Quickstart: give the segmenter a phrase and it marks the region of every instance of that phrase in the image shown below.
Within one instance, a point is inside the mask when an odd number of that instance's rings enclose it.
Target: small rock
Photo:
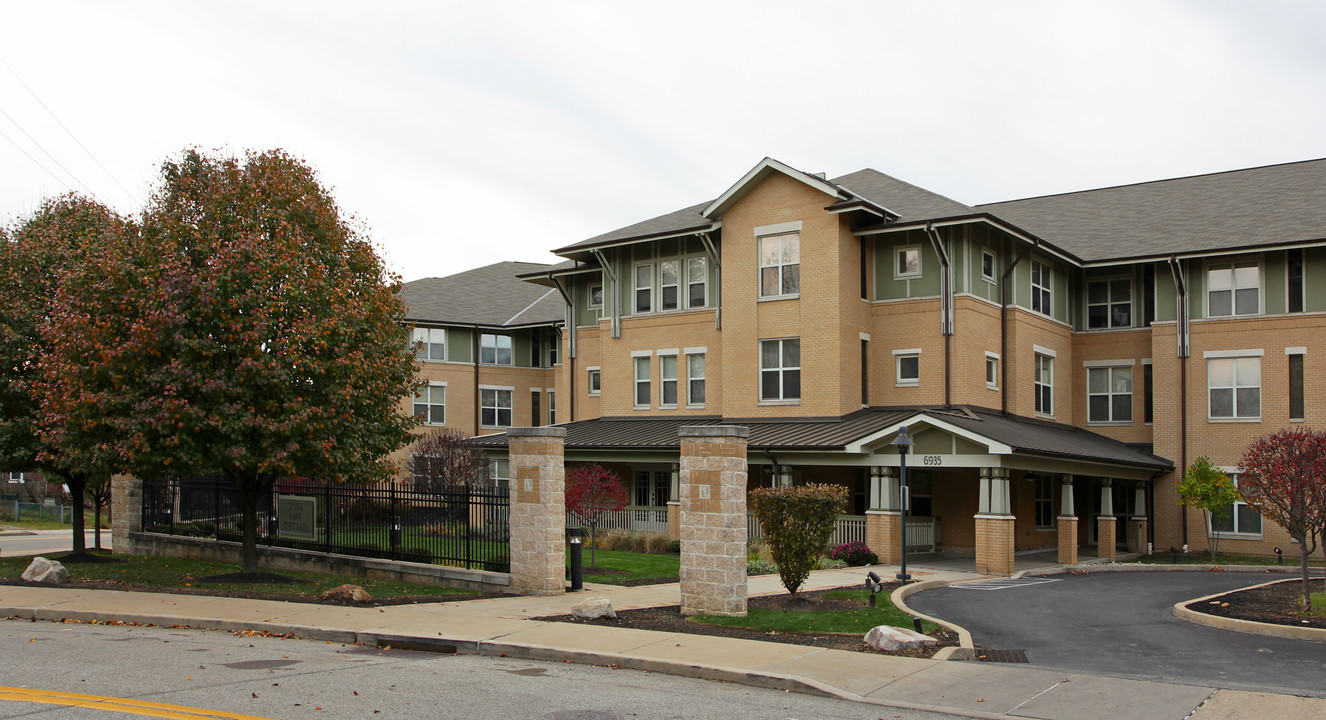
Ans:
[[[602,597],[591,597],[573,606],[571,612],[573,617],[586,618],[598,618],[602,617],[617,618],[610,599]]]
[[[69,572],[60,562],[49,560],[43,557],[36,557],[22,574],[22,579],[29,582],[54,585],[68,582]]]
[[[349,584],[345,584],[325,591],[319,595],[320,599],[338,603],[367,605],[373,602],[373,597],[360,586]]]
[[[865,641],[872,649],[890,651],[902,649],[909,649],[938,642],[933,638],[909,629],[884,625],[873,627],[865,636]]]

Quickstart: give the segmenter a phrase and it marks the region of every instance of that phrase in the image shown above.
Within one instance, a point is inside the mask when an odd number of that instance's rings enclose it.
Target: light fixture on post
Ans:
[[[908,427],[904,425],[900,427],[893,444],[898,448],[900,467],[900,485],[899,500],[901,524],[900,529],[901,546],[900,563],[900,569],[895,578],[905,583],[911,579],[907,571],[906,559],[907,545],[906,533],[908,510],[910,497],[907,479],[907,468],[906,461],[907,453],[914,444],[910,436]]]

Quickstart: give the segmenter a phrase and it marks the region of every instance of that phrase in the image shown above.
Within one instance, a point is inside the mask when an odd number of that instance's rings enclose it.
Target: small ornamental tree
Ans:
[[[489,460],[472,440],[456,429],[443,428],[424,436],[413,447],[405,468],[410,476],[412,490],[423,492],[446,492],[470,484],[479,484],[486,481]]]
[[[622,510],[628,502],[628,494],[619,477],[598,463],[573,467],[566,475],[565,501],[567,509],[576,515],[590,531],[591,551],[591,568],[597,568],[595,555],[598,532],[603,521],[610,513]]]
[[[809,484],[800,486],[756,489],[750,493],[750,503],[759,521],[773,560],[778,565],[781,582],[795,600],[799,590],[828,544],[837,518],[847,508],[848,492],[845,487],[835,485]]]
[[[1200,509],[1203,514],[1210,555],[1213,562],[1218,551],[1219,535],[1214,529],[1214,520],[1224,519],[1228,511],[1241,497],[1229,476],[1212,466],[1208,458],[1203,456],[1196,459],[1180,481],[1177,488],[1181,503],[1187,507]]]
[[[1246,449],[1239,463],[1240,476],[1239,489],[1244,500],[1263,516],[1281,525],[1299,546],[1304,607],[1310,607],[1311,598],[1308,574],[1308,558],[1315,549],[1318,536],[1325,532],[1326,510],[1326,433],[1305,428],[1281,430],[1257,438]]]

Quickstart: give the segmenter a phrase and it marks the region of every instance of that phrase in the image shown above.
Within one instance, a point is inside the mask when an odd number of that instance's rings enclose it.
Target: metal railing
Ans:
[[[494,488],[461,486],[446,492],[417,492],[390,485],[374,486],[342,485],[301,481],[280,481],[257,503],[257,534],[259,544],[366,557],[377,557],[509,572],[509,499],[506,493]],[[236,489],[220,477],[207,476],[202,478],[143,482],[142,527],[147,532],[238,541],[242,539],[242,511]]]
[[[909,518],[907,525],[907,545],[909,549],[936,551],[941,541],[940,530],[940,522],[938,518]],[[833,534],[830,541],[830,546],[853,542],[866,543],[866,516],[844,515],[837,518]],[[747,533],[748,541],[759,541],[763,535],[758,518],[752,512],[747,515]]]
[[[619,529],[648,532],[668,532],[668,520],[667,507],[647,506],[628,506],[621,510],[607,513],[600,519],[598,526],[599,531]],[[584,519],[575,512],[568,511],[566,519],[566,527],[579,527],[586,526]]]

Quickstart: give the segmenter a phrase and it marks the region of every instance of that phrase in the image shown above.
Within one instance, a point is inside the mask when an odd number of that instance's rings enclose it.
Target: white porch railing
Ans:
[[[667,507],[628,506],[622,510],[606,514],[599,523],[599,530],[622,529],[647,532],[667,532],[668,528]],[[567,512],[566,525],[570,527],[580,527],[586,525],[575,512]]]
[[[906,530],[906,544],[908,549],[924,549],[930,552],[936,552],[941,541],[940,532],[940,520],[936,518],[908,518]]]
[[[866,520],[865,516],[842,515],[837,518],[833,534],[830,540],[830,546],[859,541],[864,543],[866,539]],[[748,541],[756,541],[761,539],[763,534],[758,518],[752,513],[747,514]]]

